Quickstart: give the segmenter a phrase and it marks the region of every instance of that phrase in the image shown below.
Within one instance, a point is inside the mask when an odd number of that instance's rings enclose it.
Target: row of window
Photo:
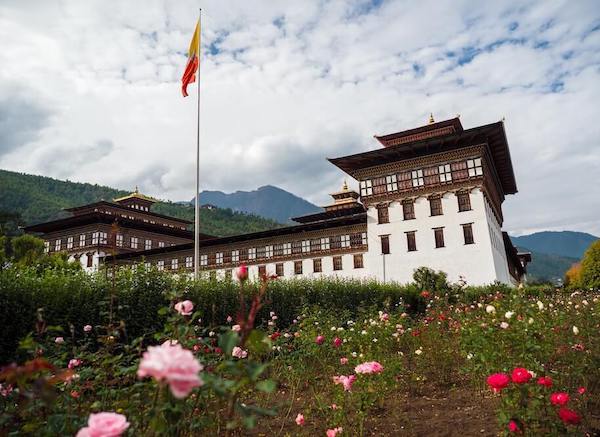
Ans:
[[[371,179],[367,179],[360,182],[360,193],[362,197],[397,192],[407,191],[433,185],[446,184],[471,178],[483,175],[482,162],[481,158],[475,158],[426,168],[413,170]]]
[[[470,193],[466,191],[456,192],[458,204],[458,212],[471,211]],[[430,215],[433,216],[443,215],[442,198],[440,195],[434,195],[429,197],[430,209]],[[402,200],[403,214],[403,220],[410,220],[415,219],[414,200],[412,199],[408,199],[403,201]],[[389,223],[389,210],[387,205],[377,205],[378,221],[379,224]]]
[[[301,240],[277,244],[225,251],[208,254],[202,254],[200,257],[200,265],[202,266],[226,264],[285,256],[297,254],[306,254],[328,250],[344,249],[354,247],[367,246],[367,240],[366,231],[361,233],[349,234]]]
[[[343,256],[333,256],[332,259],[334,272],[335,271],[343,270]],[[353,257],[353,266],[356,270],[364,267],[363,258],[363,254],[355,254]],[[323,271],[322,258],[314,258],[312,261],[313,273],[319,273]],[[294,274],[297,275],[303,274],[303,261],[299,260],[300,261],[294,261]],[[284,277],[284,263],[275,263],[275,274],[279,277]],[[180,266],[178,258],[173,258],[168,266],[172,270],[179,270]],[[184,265],[186,269],[191,269],[193,266],[193,256],[186,256]],[[263,276],[267,274],[266,269],[266,265],[259,265],[258,270],[259,276]],[[166,265],[164,260],[158,260],[156,264],[158,270],[164,270]],[[226,277],[231,277],[231,270],[226,270]],[[146,265],[148,268],[152,265],[147,261]]]
[[[475,244],[474,240],[472,224],[473,223],[461,224],[463,234],[464,244],[466,245]],[[444,234],[444,230],[443,226],[438,228],[433,228],[435,243],[435,248],[440,248],[445,247]],[[413,251],[417,251],[416,231],[405,232],[407,245],[407,251],[411,252]],[[381,254],[391,254],[390,248],[389,235],[380,235],[381,245]]]
[[[91,240],[90,242],[88,234],[80,234],[77,241],[74,236],[68,236],[64,247],[67,251],[76,247],[83,247],[87,245],[89,240],[91,245],[108,245],[108,233],[99,231],[91,233]],[[116,234],[115,241],[117,247],[129,247],[132,249],[137,249],[141,248],[141,242],[143,241],[145,250],[153,249],[153,240],[149,239],[144,240],[137,237],[129,237],[126,242],[123,234]],[[54,246],[54,251],[57,252],[63,250],[63,238],[55,239]],[[45,251],[49,253],[50,247],[50,241],[45,241]],[[165,247],[165,242],[161,241],[158,241],[158,247]]]

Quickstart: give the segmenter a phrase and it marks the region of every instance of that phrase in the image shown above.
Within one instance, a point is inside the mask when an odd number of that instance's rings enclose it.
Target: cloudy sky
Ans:
[[[186,100],[181,96],[179,80],[186,64],[186,53],[199,5],[203,8],[201,188],[229,191],[254,189],[265,184],[276,185],[318,204],[328,203],[327,193],[339,188],[345,176],[324,159],[379,148],[372,136],[424,125],[430,112],[439,120],[459,115],[465,128],[497,121],[504,118],[520,193],[505,200],[505,228],[517,234],[546,229],[566,229],[600,233],[600,9],[598,0],[520,2],[444,1],[105,1],[3,1],[0,5],[0,168],[128,189],[138,185],[143,192],[165,199],[181,200],[193,197],[196,117],[195,84]]]

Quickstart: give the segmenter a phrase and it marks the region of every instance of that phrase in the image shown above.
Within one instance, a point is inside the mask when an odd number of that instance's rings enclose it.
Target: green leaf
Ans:
[[[275,390],[276,386],[276,385],[275,381],[269,379],[258,382],[256,385],[256,389],[263,392],[267,393],[271,393]]]
[[[252,354],[259,355],[263,355],[269,353],[271,349],[272,345],[270,338],[263,332],[258,330],[253,330],[248,337],[246,344],[249,350]]]
[[[219,346],[223,351],[227,355],[231,355],[233,348],[237,345],[239,341],[239,337],[237,333],[233,331],[228,331],[223,334],[219,336]]]

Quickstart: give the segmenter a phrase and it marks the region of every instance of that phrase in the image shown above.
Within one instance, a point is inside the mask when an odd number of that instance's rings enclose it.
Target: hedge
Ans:
[[[113,321],[122,323],[124,333],[130,338],[153,334],[162,328],[167,316],[158,312],[160,308],[170,305],[172,297],[191,299],[201,312],[204,325],[224,324],[228,315],[235,316],[238,310],[240,291],[238,284],[231,282],[192,281],[186,277],[140,268],[133,270],[122,270],[113,277],[105,273],[90,274],[49,269],[41,273],[31,269],[13,267],[0,271],[0,365],[16,359],[19,341],[35,329],[37,309],[42,308],[45,325],[62,327],[65,337],[82,334],[83,325],[102,326],[107,325],[111,295],[113,302]],[[271,310],[278,315],[278,326],[286,327],[308,306],[317,306],[356,314],[360,309],[372,306],[391,307],[401,302],[408,311],[416,312],[423,311],[426,303],[416,285],[382,284],[372,281],[344,280],[271,280],[267,292],[266,303],[259,314],[258,320],[266,320]],[[469,298],[491,292],[491,287],[476,287],[465,293]],[[246,284],[245,295],[248,300],[257,289],[257,284]],[[494,290],[507,288],[494,285]]]

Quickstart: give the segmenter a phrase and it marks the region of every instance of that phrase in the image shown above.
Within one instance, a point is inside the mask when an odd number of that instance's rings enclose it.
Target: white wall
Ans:
[[[472,210],[458,213],[458,202],[454,193],[446,193],[442,199],[443,216],[430,216],[429,200],[425,197],[419,197],[415,202],[415,220],[404,220],[401,202],[392,202],[389,207],[389,224],[377,224],[377,209],[373,206],[368,209],[368,252],[365,256],[365,268],[380,280],[384,280],[383,259],[381,252],[380,235],[390,234],[390,254],[385,256],[385,281],[411,282],[414,269],[423,266],[447,272],[449,281],[455,282],[463,275],[469,285],[486,284],[499,280],[507,283],[511,282],[500,272],[499,257],[494,257],[486,209],[486,202],[480,189],[473,189],[470,197]],[[475,244],[465,246],[462,225],[467,223],[473,223],[473,233]],[[445,248],[436,248],[433,228],[444,227]],[[408,252],[405,232],[416,231],[416,251]]]

